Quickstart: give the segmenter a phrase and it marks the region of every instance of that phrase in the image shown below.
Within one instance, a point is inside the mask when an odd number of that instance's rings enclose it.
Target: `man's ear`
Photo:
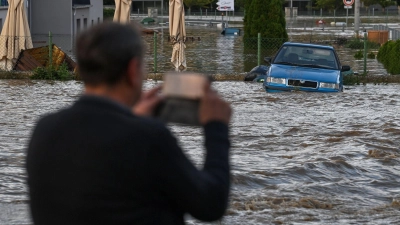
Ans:
[[[136,83],[141,79],[140,75],[141,77],[140,69],[140,65],[137,59],[131,59],[128,64],[127,71],[127,76],[126,74],[128,81],[129,85],[135,87],[139,84]]]

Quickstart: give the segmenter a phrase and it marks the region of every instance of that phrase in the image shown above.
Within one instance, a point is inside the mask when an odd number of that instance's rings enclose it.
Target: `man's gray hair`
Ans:
[[[142,63],[144,56],[145,46],[142,39],[140,29],[132,24],[127,25],[110,22],[106,22],[95,26],[81,33],[76,41],[76,54],[79,74],[85,84],[97,85],[98,84],[106,84],[110,85],[114,84],[122,78],[126,73],[127,68],[130,61],[135,58],[141,63]]]

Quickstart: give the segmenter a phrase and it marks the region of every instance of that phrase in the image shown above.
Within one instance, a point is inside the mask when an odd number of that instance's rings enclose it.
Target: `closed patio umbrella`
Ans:
[[[129,23],[130,21],[130,12],[132,1],[133,0],[115,0],[115,11],[113,20],[114,22],[125,23]]]
[[[11,70],[13,66],[13,59],[16,59],[19,55],[20,51],[24,49],[28,49],[33,47],[32,42],[31,36],[25,10],[24,4],[24,0],[8,0],[9,5],[7,14],[3,28],[1,32],[0,43],[0,68],[7,70]]]
[[[186,48],[185,43],[186,39],[185,20],[185,16],[184,9],[183,0],[169,0],[169,28],[170,36],[173,47],[171,61],[175,67],[176,71],[181,71],[187,68],[186,62],[185,49]]]

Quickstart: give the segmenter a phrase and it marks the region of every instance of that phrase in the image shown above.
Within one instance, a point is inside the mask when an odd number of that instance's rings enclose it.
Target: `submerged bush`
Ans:
[[[369,52],[367,55],[367,58],[370,59],[375,59],[375,54],[373,52]]]
[[[103,17],[106,18],[112,18],[114,17],[115,9],[109,8],[104,8],[103,11]]]
[[[382,63],[387,71],[392,74],[400,74],[400,40],[396,40],[398,41],[389,41],[384,44],[379,50],[377,57],[378,61]]]
[[[66,63],[62,63],[58,68],[56,67],[51,66],[47,68],[41,67],[37,67],[37,68],[33,70],[33,74],[30,79],[52,80],[70,80],[74,78],[73,73],[68,70],[68,67]]]
[[[363,52],[360,50],[356,52],[354,56],[355,59],[359,59],[358,60],[363,58]]]
[[[346,47],[353,49],[364,49],[364,39],[362,39],[354,38],[347,42]],[[370,49],[378,49],[380,46],[380,44],[375,42],[373,42],[366,40],[367,42],[367,48]]]

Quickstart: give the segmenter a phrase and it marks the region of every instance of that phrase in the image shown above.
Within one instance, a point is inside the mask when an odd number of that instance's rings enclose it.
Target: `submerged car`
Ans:
[[[247,73],[244,79],[244,81],[251,81],[261,83],[263,83],[265,79],[268,72],[269,66],[262,65],[254,67],[251,71]]]
[[[265,60],[271,64],[263,84],[264,87],[267,92],[294,91],[327,92],[338,92],[343,91],[343,77],[345,72],[350,70],[350,66],[342,66],[336,53],[334,48],[331,46],[289,42],[283,44],[274,58],[270,58],[266,57]]]

